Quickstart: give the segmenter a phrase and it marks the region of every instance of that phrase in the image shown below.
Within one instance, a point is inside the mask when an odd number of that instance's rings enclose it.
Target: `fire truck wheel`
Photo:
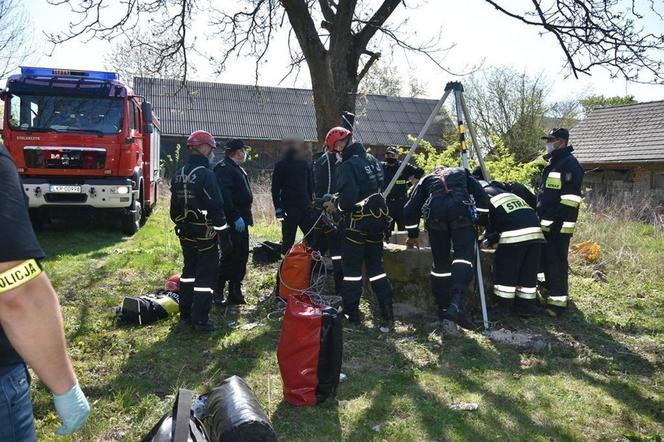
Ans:
[[[141,200],[139,199],[133,202],[135,209],[134,213],[127,211],[122,217],[122,232],[127,235],[132,235],[136,233],[139,229],[141,225],[142,213],[142,207]]]

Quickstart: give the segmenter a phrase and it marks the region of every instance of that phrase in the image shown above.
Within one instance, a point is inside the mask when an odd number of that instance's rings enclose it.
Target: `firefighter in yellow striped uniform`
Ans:
[[[571,238],[575,229],[580,204],[582,200],[581,190],[584,172],[576,158],[572,154],[573,148],[569,143],[569,130],[562,128],[555,128],[545,137],[547,154],[543,157],[549,161],[543,172],[538,196],[537,211],[546,240],[542,258],[543,274],[539,274],[543,289],[542,300],[546,305],[551,316],[560,316],[567,306],[568,298],[568,252]]]
[[[490,198],[488,218],[486,222],[485,237],[482,247],[485,251],[496,248],[494,267],[494,292],[502,309],[506,311],[513,311],[522,316],[532,316],[544,311],[536,303],[537,276],[544,237],[539,220],[534,209],[522,198],[507,190],[508,185],[494,181],[484,186],[484,190]]]

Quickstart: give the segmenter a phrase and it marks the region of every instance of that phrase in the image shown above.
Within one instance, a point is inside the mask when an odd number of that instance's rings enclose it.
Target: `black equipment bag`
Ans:
[[[141,442],[209,442],[210,440],[201,421],[193,416],[191,409],[193,394],[192,390],[180,389],[172,411],[165,414],[142,440]]]
[[[260,242],[252,249],[253,262],[256,264],[268,264],[277,262],[282,259],[281,250],[281,244],[268,241]]]
[[[269,418],[265,414],[250,388],[242,378],[237,376],[233,376],[224,380],[221,385],[213,389],[207,396],[208,417],[211,441],[236,442],[276,442],[277,438]]]
[[[117,309],[117,317],[122,321],[133,324],[146,325],[168,317],[179,311],[178,294],[173,292],[159,291],[157,294],[137,297],[125,297],[120,308]]]

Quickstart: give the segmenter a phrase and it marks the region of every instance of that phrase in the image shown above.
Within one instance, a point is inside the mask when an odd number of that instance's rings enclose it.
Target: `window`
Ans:
[[[137,129],[136,119],[137,117],[136,106],[134,102],[130,100],[129,103],[129,121],[130,127],[129,125],[130,130],[135,129],[133,130]]]

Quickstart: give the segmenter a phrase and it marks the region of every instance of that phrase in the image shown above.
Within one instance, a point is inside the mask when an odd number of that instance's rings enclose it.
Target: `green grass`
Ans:
[[[549,344],[538,354],[495,343],[476,332],[458,338],[439,332],[436,324],[422,321],[401,323],[395,333],[387,337],[368,327],[344,331],[344,371],[349,377],[339,385],[338,401],[313,408],[296,408],[283,402],[275,349],[279,338],[280,321],[265,317],[275,306],[258,302],[271,291],[276,266],[249,269],[246,286],[250,305],[235,313],[214,310],[213,317],[224,327],[213,335],[199,335],[178,326],[175,318],[142,328],[117,325],[111,309],[126,295],[139,295],[161,287],[168,276],[179,271],[182,261],[164,201],[147,223],[133,238],[123,237],[109,227],[77,229],[51,228],[38,235],[49,257],[44,265],[59,294],[64,311],[66,333],[75,367],[93,410],[87,427],[73,440],[138,440],[171,405],[176,388],[184,386],[201,392],[234,373],[246,379],[270,417],[281,440],[525,440],[618,440],[627,436],[642,440],[664,432],[664,259],[664,235],[645,225],[587,217],[574,241],[594,239],[603,246],[600,262],[592,265],[573,259],[572,293],[574,304],[569,315],[558,321],[543,318],[525,322],[504,318],[500,325],[512,329],[528,329],[545,336]],[[57,423],[47,389],[35,382],[35,412],[40,440],[50,440]],[[273,240],[279,237],[278,224],[253,228],[254,236]],[[448,407],[457,402],[478,402],[478,411],[455,411]],[[228,327],[230,321],[264,324],[251,330]],[[595,269],[605,272],[608,282],[597,282],[590,277]]]

